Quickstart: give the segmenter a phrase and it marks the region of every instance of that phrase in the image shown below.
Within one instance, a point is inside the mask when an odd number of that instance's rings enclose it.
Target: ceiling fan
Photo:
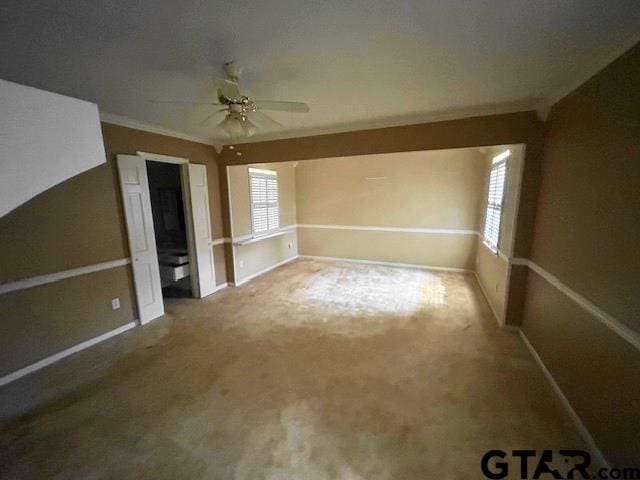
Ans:
[[[242,70],[240,66],[234,62],[230,62],[223,65],[228,78],[215,78],[218,86],[218,102],[176,101],[154,101],[154,103],[172,103],[220,106],[224,107],[215,111],[200,123],[205,126],[215,115],[225,112],[226,114],[223,120],[216,125],[224,131],[231,137],[244,136],[251,136],[262,128],[279,128],[284,126],[266,114],[262,110],[280,111],[284,112],[305,113],[311,111],[306,103],[299,102],[264,100],[255,100],[240,93],[238,83]]]

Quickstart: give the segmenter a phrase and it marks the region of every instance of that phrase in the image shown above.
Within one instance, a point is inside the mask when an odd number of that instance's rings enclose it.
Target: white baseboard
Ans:
[[[529,341],[522,329],[519,329],[520,336],[532,356],[541,369],[544,375],[548,380],[563,406],[569,415],[578,431],[595,457],[597,462],[603,467],[609,467],[609,464],[585,425],[582,421],[563,392],[561,388],[554,378],[533,346]]]
[[[227,282],[217,285],[212,293],[215,293],[223,289],[228,287],[230,285],[234,285]]]
[[[272,270],[288,263],[300,257],[297,255],[291,257],[257,272],[246,277],[234,283],[228,283],[231,285],[238,287],[261,275],[262,275]]]
[[[367,260],[356,259],[337,257],[316,256],[308,255],[299,255],[299,258],[323,261],[338,261],[352,263],[376,265],[396,267],[417,269],[438,271],[457,272],[462,272],[467,273],[472,271],[470,270],[460,268],[432,266],[416,264],[399,263],[391,262]]]
[[[342,230],[378,232],[411,233],[436,234],[465,235],[480,235],[480,232],[474,230],[464,229],[438,228],[404,227],[389,227],[373,226],[351,225],[310,224],[297,224],[297,228],[312,229],[325,229]]]
[[[138,321],[133,321],[115,329],[80,343],[43,359],[0,378],[0,386],[8,384],[18,379],[43,368],[52,364],[62,359],[122,333],[131,329],[138,325]]]

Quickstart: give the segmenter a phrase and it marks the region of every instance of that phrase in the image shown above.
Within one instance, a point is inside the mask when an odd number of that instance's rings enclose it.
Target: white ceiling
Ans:
[[[220,74],[223,62],[234,59],[245,68],[240,87],[254,98],[305,101],[312,107],[309,114],[273,113],[286,129],[267,133],[261,138],[275,138],[415,122],[423,120],[542,107],[561,97],[640,39],[640,0],[384,0],[358,1],[300,0],[254,1],[159,0],[91,2],[84,0],[3,0],[0,6],[0,78],[96,102],[102,111],[159,126],[216,143],[229,143],[229,139],[215,129],[215,121],[204,127],[200,123],[215,107],[153,104],[149,99],[215,101],[214,74]]]

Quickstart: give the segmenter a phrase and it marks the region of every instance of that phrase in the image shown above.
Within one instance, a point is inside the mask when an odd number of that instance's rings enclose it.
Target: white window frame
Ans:
[[[249,192],[250,212],[251,216],[252,234],[253,238],[257,238],[270,234],[280,229],[279,187],[278,177],[276,171],[248,167]],[[266,202],[262,203],[254,202],[254,196],[252,190],[252,178],[258,178],[268,180],[276,179],[276,187],[278,190],[278,194],[275,201],[269,201],[268,197]],[[265,208],[267,213],[267,229],[256,233],[256,227],[254,223],[254,210],[258,204],[261,208]],[[269,216],[269,211],[274,207],[276,208],[277,216],[275,227],[270,227],[271,222]],[[267,188],[267,196],[268,194],[268,186]]]
[[[483,242],[493,253],[498,254],[501,233],[502,221],[502,213],[504,205],[504,201],[507,182],[508,160],[511,154],[511,150],[506,150],[493,158],[488,180],[483,233]],[[492,178],[501,168],[504,168],[504,175],[501,188],[502,188],[501,195],[498,201],[491,202],[491,190]],[[495,240],[495,246],[492,242],[492,238],[488,238],[489,223],[488,225],[489,214],[490,210],[496,212],[497,216],[497,234]]]

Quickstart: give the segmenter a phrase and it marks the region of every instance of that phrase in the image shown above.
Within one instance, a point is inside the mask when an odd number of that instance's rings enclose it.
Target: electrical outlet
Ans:
[[[245,261],[241,260],[239,262],[239,268],[243,268],[244,266],[244,262]]]
[[[120,307],[120,299],[118,298],[113,298],[111,301],[112,309],[115,310],[119,309]]]

